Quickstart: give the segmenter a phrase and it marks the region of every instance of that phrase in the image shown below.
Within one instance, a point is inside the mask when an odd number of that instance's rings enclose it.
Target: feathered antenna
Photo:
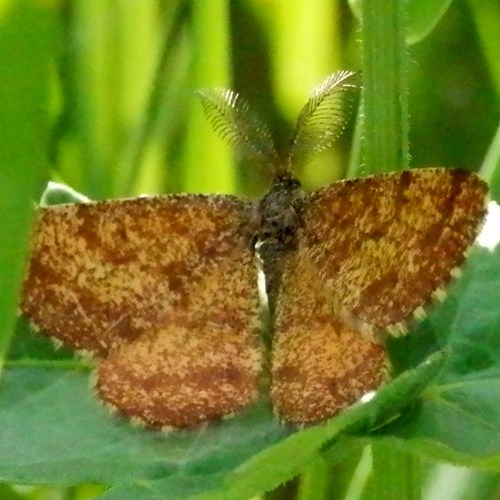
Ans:
[[[355,92],[359,87],[359,73],[347,71],[340,71],[331,75],[312,91],[311,96],[300,112],[290,139],[290,146],[287,163],[289,168],[310,160],[312,156],[331,147],[331,146],[344,131],[349,114],[353,106]]]
[[[225,140],[239,152],[255,157],[273,167],[278,164],[278,157],[272,137],[267,126],[254,115],[246,101],[237,93],[228,89],[217,88],[203,90],[198,92],[206,116],[216,133]]]

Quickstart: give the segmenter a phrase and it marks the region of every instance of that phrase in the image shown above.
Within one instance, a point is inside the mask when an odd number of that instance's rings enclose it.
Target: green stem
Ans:
[[[364,166],[368,173],[373,173],[403,169],[409,166],[407,63],[408,55],[405,43],[405,3],[398,0],[365,0],[363,4],[362,17],[362,35],[363,57],[362,63],[364,83],[363,89],[364,149]],[[380,441],[372,445],[372,457],[373,469],[370,484],[372,491],[370,498],[389,500],[415,499],[420,498],[420,486],[418,461],[406,452],[394,449],[390,444]]]
[[[422,496],[421,493],[421,474],[420,459],[416,456],[411,454],[407,451],[396,448],[394,441],[389,441],[380,440],[374,442],[372,446],[372,457],[373,465],[371,481],[370,480],[371,491],[370,498],[374,500],[420,500]]]
[[[408,131],[407,50],[405,44],[405,14],[404,9],[405,3],[398,0],[364,0],[362,16],[363,76],[364,150],[364,164],[368,174],[407,168],[409,163]]]
[[[357,500],[361,498],[371,471],[372,466],[371,453],[371,448],[366,445],[362,453],[359,461],[352,475],[351,481],[345,496],[345,500]]]
[[[299,500],[320,500],[329,498],[328,487],[331,471],[328,463],[322,457],[317,457],[300,476],[299,484],[296,498]]]

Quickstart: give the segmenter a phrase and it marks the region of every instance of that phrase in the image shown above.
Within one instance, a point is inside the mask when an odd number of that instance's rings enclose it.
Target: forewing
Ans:
[[[365,394],[378,388],[385,378],[386,359],[383,347],[346,326],[339,317],[334,314],[326,300],[323,286],[319,279],[313,262],[308,259],[306,248],[302,247],[300,243],[297,252],[286,261],[276,312],[272,356],[272,399],[275,410],[282,420],[297,425],[318,422],[330,417],[355,402]]]
[[[304,257],[313,262],[319,279],[324,283],[326,296],[332,310],[349,326],[369,334],[388,328],[390,332],[397,333],[403,329],[405,319],[413,313],[420,315],[427,304],[442,295],[442,287],[453,277],[456,267],[463,263],[465,252],[477,236],[485,215],[486,184],[473,173],[438,168],[399,172],[339,182],[316,192],[306,201],[303,215],[304,225],[300,232]]]
[[[159,197],[56,206],[40,209],[32,240],[31,254],[21,299],[21,309],[38,328],[72,348],[104,357],[109,349],[130,341],[165,321],[182,303],[190,289],[202,278],[207,268],[222,262],[235,252],[250,252],[241,233],[249,208],[247,203],[234,197],[188,195]],[[247,258],[243,265],[249,266]]]

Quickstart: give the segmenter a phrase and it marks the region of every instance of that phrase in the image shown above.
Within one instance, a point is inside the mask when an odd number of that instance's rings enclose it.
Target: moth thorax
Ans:
[[[296,233],[301,223],[301,216],[300,216],[302,201],[304,195],[298,180],[291,178],[276,182],[268,193],[261,199],[258,205],[258,214],[259,224],[257,236],[257,241],[262,245],[282,246],[283,251],[289,248],[295,246]]]

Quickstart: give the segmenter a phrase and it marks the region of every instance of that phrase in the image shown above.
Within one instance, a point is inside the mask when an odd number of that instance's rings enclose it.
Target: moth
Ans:
[[[94,386],[99,399],[125,416],[150,428],[184,428],[226,417],[253,403],[267,389],[277,416],[289,424],[303,425],[328,419],[383,383],[387,369],[383,342],[384,334],[401,334],[409,317],[421,317],[425,307],[442,296],[442,287],[451,279],[477,234],[485,215],[486,184],[474,173],[440,168],[417,169],[337,182],[306,195],[292,170],[316,153],[330,147],[344,128],[349,97],[358,85],[355,73],[344,71],[333,74],[316,88],[298,116],[285,157],[278,154],[268,129],[251,112],[247,103],[233,91],[220,89],[201,93],[203,106],[216,131],[237,148],[246,149],[271,170],[274,179],[270,190],[258,202],[230,195],[174,195],[51,206],[39,208],[21,300],[21,310],[39,330],[75,350],[89,354],[95,359]],[[264,273],[268,305],[272,318],[271,346],[262,340],[259,311],[258,268]]]

